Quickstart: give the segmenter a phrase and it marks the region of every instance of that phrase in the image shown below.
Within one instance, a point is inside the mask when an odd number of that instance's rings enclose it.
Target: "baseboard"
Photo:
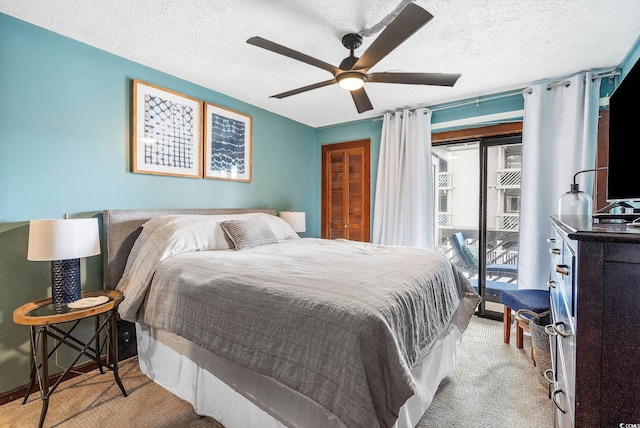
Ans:
[[[6,392],[0,393],[0,405],[8,403],[17,399],[23,399],[27,391],[28,384],[15,388]],[[90,372],[98,368],[96,361],[89,361],[74,367],[74,369],[67,374],[65,381],[77,376]],[[61,372],[50,376],[49,385],[53,385],[63,373]],[[36,382],[32,394],[39,391],[39,386]]]

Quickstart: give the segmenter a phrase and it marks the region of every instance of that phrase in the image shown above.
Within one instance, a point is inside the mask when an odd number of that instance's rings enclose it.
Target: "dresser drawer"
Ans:
[[[551,271],[548,285],[551,293],[551,299],[556,303],[556,307],[565,304],[570,318],[569,321],[573,327],[573,322],[572,318],[575,317],[575,301],[576,297],[575,286],[575,282],[576,258],[573,249],[567,245],[560,235],[555,231],[555,237],[547,241],[550,243],[551,265]]]
[[[559,360],[559,367],[563,368],[557,372],[557,382],[562,383],[561,387],[567,391],[571,391],[566,394],[571,407],[574,408],[575,398],[573,392],[575,388],[575,331],[571,322],[571,318],[566,311],[566,307],[563,307],[554,314],[553,323],[553,329],[556,336],[556,350]]]
[[[569,375],[566,374],[564,364],[562,351],[557,353],[557,361],[556,380],[554,384],[554,389],[551,396],[555,409],[555,415],[556,427],[563,428],[573,428],[574,424],[575,406],[574,407],[575,399],[573,395],[573,390],[569,383]],[[557,350],[560,351],[560,345]]]

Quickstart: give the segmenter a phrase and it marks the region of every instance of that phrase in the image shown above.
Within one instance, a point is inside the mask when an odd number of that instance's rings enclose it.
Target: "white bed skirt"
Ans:
[[[337,417],[323,407],[299,393],[269,377],[257,373],[224,359],[177,335],[136,323],[138,354],[141,371],[168,391],[192,404],[197,414],[212,417],[227,428],[275,428],[290,427],[321,428],[346,427]],[[440,382],[455,368],[456,348],[460,344],[462,333],[452,322],[434,343],[428,354],[415,365],[411,371],[418,391],[402,406],[395,428],[414,428],[431,403]]]

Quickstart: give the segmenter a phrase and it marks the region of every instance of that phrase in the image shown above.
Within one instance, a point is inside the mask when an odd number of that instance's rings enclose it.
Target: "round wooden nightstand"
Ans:
[[[30,302],[16,309],[13,314],[14,323],[30,326],[30,353],[31,357],[30,382],[22,404],[26,403],[36,381],[41,385],[42,405],[39,427],[43,426],[47,411],[49,398],[68,373],[72,370],[83,355],[95,361],[101,373],[106,369],[113,371],[115,380],[125,397],[127,395],[118,373],[117,316],[117,309],[123,298],[122,292],[115,290],[99,290],[82,292],[82,298],[106,298],[106,302],[93,306],[74,309],[65,304],[61,305],[54,305],[51,298]],[[63,343],[78,353],[73,361],[50,388],[49,384],[48,360]],[[72,334],[81,321],[93,317],[95,321],[94,335],[85,343]],[[75,322],[68,331],[61,330],[57,324]],[[58,342],[50,351],[47,342],[49,336]],[[102,352],[106,347],[106,356],[102,357]],[[101,340],[103,331],[105,338]]]

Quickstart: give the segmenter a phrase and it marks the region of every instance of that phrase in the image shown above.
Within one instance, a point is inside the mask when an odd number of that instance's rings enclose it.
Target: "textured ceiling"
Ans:
[[[539,80],[565,76],[582,70],[618,66],[640,34],[640,0],[419,0],[414,2],[433,14],[434,18],[373,68],[372,72],[395,71],[444,73],[462,73],[454,88],[370,83],[364,86],[375,109],[358,115],[349,93],[333,85],[283,99],[268,98],[275,94],[330,79],[328,72],[248,44],[245,40],[257,35],[337,66],[349,53],[339,42],[344,34],[361,31],[378,23],[395,9],[401,0],[291,0],[287,1],[241,0],[0,0],[1,12],[109,52],[165,72],[311,126],[317,127],[352,121],[407,107],[426,106],[524,86]],[[368,47],[378,34],[365,38],[356,56]]]

